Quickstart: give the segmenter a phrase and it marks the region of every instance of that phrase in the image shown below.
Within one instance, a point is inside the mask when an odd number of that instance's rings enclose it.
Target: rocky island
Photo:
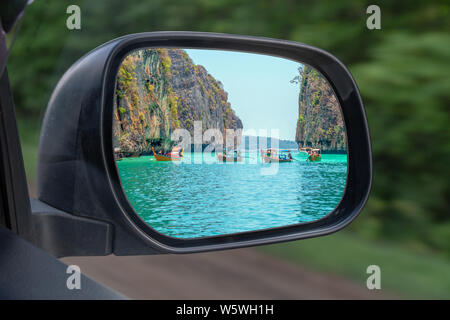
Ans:
[[[183,49],[149,49],[137,50],[129,54],[123,61],[117,75],[116,89],[114,103],[114,118],[113,131],[115,151],[124,156],[134,156],[151,153],[152,147],[156,150],[170,150],[173,143],[170,138],[173,131],[178,128],[187,129],[193,138],[194,121],[201,121],[203,132],[209,128],[219,129],[223,134],[226,129],[243,129],[242,121],[237,117],[228,100],[228,95],[220,81],[216,80],[203,66],[194,64],[190,57]]]
[[[324,77],[313,68],[306,65],[299,69],[300,75],[291,81],[300,85],[299,100],[299,114],[296,131],[296,141],[300,147],[307,147],[320,148],[323,153],[346,153],[346,137],[344,124],[339,103],[332,88]]]

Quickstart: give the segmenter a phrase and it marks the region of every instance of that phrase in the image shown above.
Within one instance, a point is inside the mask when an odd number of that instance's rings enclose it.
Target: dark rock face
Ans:
[[[169,150],[173,143],[170,139],[171,133],[178,128],[187,129],[193,138],[195,121],[202,121],[202,133],[208,129],[219,129],[222,134],[228,129],[242,129],[243,125],[232,109],[221,83],[212,77],[203,66],[193,64],[187,53],[180,49],[143,49],[132,52],[124,59],[118,73],[115,97],[113,134],[114,132],[114,145],[124,156],[149,153],[151,148]]]
[[[194,121],[202,121],[203,131],[210,128],[217,128],[223,133],[225,129],[238,129],[243,127],[241,121],[234,113],[228,100],[228,95],[224,90],[222,84],[211,76],[203,66],[199,65],[194,65],[192,61],[184,51],[179,49],[167,51],[172,62],[171,70],[172,74],[170,78],[170,86],[176,94],[178,98],[178,117],[181,127],[185,128],[192,132]]]
[[[306,146],[318,148],[325,152],[346,153],[346,137],[344,124],[339,104],[333,90],[325,78],[314,69],[308,66],[304,66],[300,71],[300,75],[298,78],[300,82],[299,107],[299,115],[296,132],[296,141],[301,147]]]

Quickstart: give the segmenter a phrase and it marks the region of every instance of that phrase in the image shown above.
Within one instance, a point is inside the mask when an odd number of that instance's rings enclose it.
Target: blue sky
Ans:
[[[194,63],[204,66],[213,77],[223,83],[224,88],[228,93],[228,99],[236,113],[242,121],[245,129],[263,129],[267,130],[270,137],[270,129],[279,129],[279,138],[284,139],[294,140],[298,115],[298,103],[299,85],[290,83],[291,79],[298,75],[298,68],[302,65],[297,62],[275,57],[249,53],[226,51],[195,49],[185,49]]]

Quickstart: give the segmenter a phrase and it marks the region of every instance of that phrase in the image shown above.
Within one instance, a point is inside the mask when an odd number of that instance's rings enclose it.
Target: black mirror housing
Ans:
[[[369,132],[363,104],[356,85],[346,67],[332,55],[322,50],[296,42],[243,36],[193,32],[156,32],[130,35],[113,40],[88,53],[73,65],[60,80],[49,102],[42,129],[39,151],[37,181],[38,199],[46,204],[74,217],[100,221],[109,225],[108,234],[101,237],[92,237],[93,241],[105,241],[106,254],[127,255],[169,253],[185,253],[224,249],[266,244],[326,235],[340,230],[358,216],[369,195],[372,176],[372,165]],[[123,191],[115,162],[112,142],[113,100],[117,71],[125,55],[131,51],[144,46],[148,47],[185,48],[206,48],[267,54],[305,63],[315,68],[329,81],[340,103],[347,133],[348,165],[347,185],[342,199],[338,206],[325,218],[312,222],[265,230],[195,239],[179,239],[163,235],[150,227],[134,212]],[[85,237],[91,237],[87,230],[96,230],[87,228]]]

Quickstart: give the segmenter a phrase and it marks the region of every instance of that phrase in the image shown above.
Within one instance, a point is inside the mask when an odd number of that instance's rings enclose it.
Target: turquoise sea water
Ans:
[[[166,235],[179,238],[193,238],[258,230],[317,220],[331,212],[338,204],[345,188],[347,173],[347,155],[337,154],[323,154],[321,162],[310,163],[305,161],[307,156],[302,153],[293,154],[296,161],[290,163],[270,164],[262,163],[256,152],[244,154],[244,163],[218,163],[214,154],[191,153],[186,155],[180,163],[158,162],[151,156],[124,159],[117,162],[123,188],[130,203],[143,220],[156,230]]]

